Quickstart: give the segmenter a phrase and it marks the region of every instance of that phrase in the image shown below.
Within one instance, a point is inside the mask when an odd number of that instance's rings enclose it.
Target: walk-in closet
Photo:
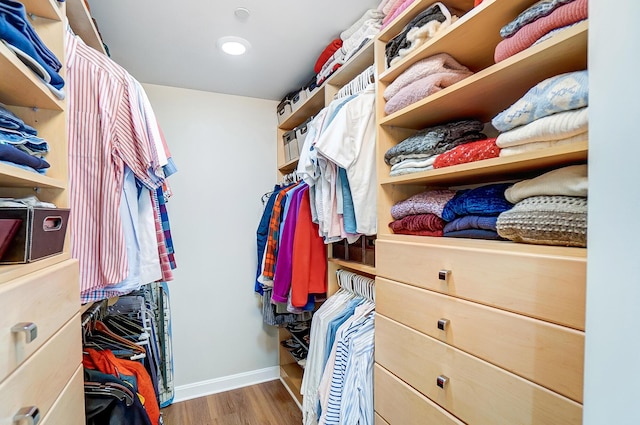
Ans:
[[[171,3],[146,0],[0,0],[0,425],[638,425],[640,312],[636,181],[640,181],[635,134],[640,86],[637,76],[640,3],[624,0],[613,4],[600,0],[365,0],[323,3],[245,0]]]

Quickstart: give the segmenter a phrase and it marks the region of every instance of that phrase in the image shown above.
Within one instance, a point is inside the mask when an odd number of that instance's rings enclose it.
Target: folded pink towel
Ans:
[[[511,37],[503,40],[496,46],[494,57],[496,63],[508,58],[526,49],[532,45],[540,38],[557,28],[564,27],[588,18],[588,0],[575,0],[575,1],[559,7],[550,14],[524,26]]]

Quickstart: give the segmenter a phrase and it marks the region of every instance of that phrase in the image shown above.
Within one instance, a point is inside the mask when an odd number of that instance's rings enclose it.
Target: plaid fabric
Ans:
[[[172,238],[168,214],[166,206],[167,201],[167,197],[165,195],[164,188],[159,188],[156,190],[158,199],[161,224],[164,236],[166,250],[167,250],[170,266],[172,270],[176,268],[176,265],[174,253],[175,253]]]
[[[293,185],[279,192],[275,200],[269,224],[269,233],[267,242],[265,259],[263,267],[263,274],[266,278],[271,279],[274,277],[279,246],[280,226],[282,219],[282,213],[283,201],[287,192],[297,186]]]
[[[173,280],[173,277],[171,263],[165,243],[164,231],[162,227],[159,201],[157,192],[151,192],[155,212],[154,216],[154,220],[156,231],[156,237],[158,245],[158,249],[162,274],[162,281],[167,282]]]

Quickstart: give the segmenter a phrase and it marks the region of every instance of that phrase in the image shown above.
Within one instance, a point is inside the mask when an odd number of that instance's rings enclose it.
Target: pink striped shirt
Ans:
[[[149,176],[149,172],[155,173],[161,183],[163,177],[153,153],[137,96],[132,96],[133,90],[127,71],[106,56],[85,45],[83,41],[68,32],[66,47],[69,157],[70,233],[72,256],[79,259],[81,292],[87,292],[120,282],[127,276],[128,270],[125,241],[119,211],[125,163],[138,179],[151,189],[155,189],[157,185]]]

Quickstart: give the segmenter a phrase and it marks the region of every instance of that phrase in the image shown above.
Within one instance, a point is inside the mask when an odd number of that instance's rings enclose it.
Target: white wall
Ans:
[[[640,228],[638,220],[640,216],[640,146],[638,129],[640,124],[640,29],[638,22],[640,3],[636,0],[621,0],[617,1],[591,0],[589,4],[590,25],[589,32],[590,106],[588,261],[584,425],[640,425]]]
[[[174,272],[174,281],[169,284],[173,324],[175,386],[182,387],[270,367],[277,366],[277,332],[262,323],[257,297],[253,293],[256,263],[256,230],[262,211],[261,195],[272,189],[276,178],[276,102],[272,101],[144,84],[179,171],[168,180],[175,195],[169,201],[168,208],[178,267]],[[204,391],[211,387],[201,386]]]

